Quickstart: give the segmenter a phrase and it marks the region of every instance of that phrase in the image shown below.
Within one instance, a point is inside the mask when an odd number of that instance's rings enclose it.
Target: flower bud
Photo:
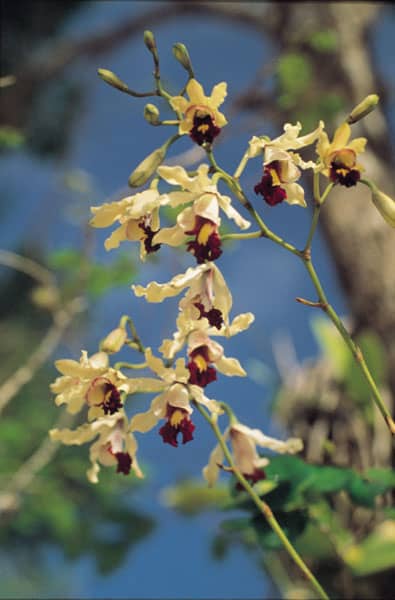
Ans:
[[[158,167],[164,159],[166,154],[166,147],[160,147],[154,151],[143,160],[136,168],[131,174],[128,181],[130,187],[139,187],[143,185],[154,173]]]
[[[59,304],[59,293],[56,287],[49,285],[41,285],[34,288],[31,294],[31,297],[34,304],[40,308],[51,310],[55,309]]]
[[[374,204],[385,220],[390,226],[395,227],[395,201],[389,196],[383,192],[376,187],[371,187],[372,193],[372,200]]]
[[[155,52],[157,48],[156,45],[154,34],[149,30],[145,30],[144,33],[144,42],[146,46],[150,52]]]
[[[370,94],[361,101],[358,105],[354,107],[347,119],[347,124],[353,124],[360,120],[374,110],[377,105],[379,101],[379,96],[376,94]]]
[[[190,74],[193,76],[192,66],[188,51],[185,45],[181,43],[177,43],[173,45],[172,51],[175,58],[184,68]]]
[[[144,117],[146,121],[152,125],[158,125],[159,123],[159,113],[160,115],[158,108],[154,105],[149,103],[145,106],[144,111]]]
[[[127,339],[127,335],[125,329],[118,327],[110,332],[102,341],[100,345],[100,351],[110,354],[118,352],[122,347]]]
[[[126,83],[125,83],[116,75],[112,71],[105,69],[98,69],[98,75],[107,83],[113,87],[122,91],[128,91],[129,89]]]

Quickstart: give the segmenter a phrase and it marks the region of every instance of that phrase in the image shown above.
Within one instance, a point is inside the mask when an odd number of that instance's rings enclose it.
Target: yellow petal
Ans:
[[[356,138],[353,140],[348,144],[348,148],[354,150],[356,154],[360,154],[360,153],[364,152],[366,146],[367,140],[367,139],[362,137],[360,138]]]
[[[227,82],[222,82],[215,85],[212,90],[211,95],[209,99],[209,106],[215,109],[223,103],[227,95]]]
[[[187,85],[186,90],[190,99],[190,104],[205,105],[207,102],[207,100],[202,87],[201,84],[194,79],[191,79]]]
[[[331,152],[339,148],[346,146],[351,134],[351,129],[349,125],[345,122],[340,125],[335,132],[333,140],[331,146]]]

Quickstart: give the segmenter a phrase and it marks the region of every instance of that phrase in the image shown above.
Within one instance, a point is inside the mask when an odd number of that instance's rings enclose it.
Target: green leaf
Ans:
[[[348,547],[343,554],[343,558],[350,567],[356,576],[367,576],[384,570],[393,568],[395,564],[395,521],[387,520],[380,524],[362,543]]]
[[[386,374],[386,355],[382,344],[377,335],[370,331],[362,334],[357,340],[371,373],[378,386],[385,380]],[[354,400],[360,404],[369,404],[371,393],[366,383],[365,378],[354,359],[348,365],[344,375],[347,392],[352,396]]]
[[[290,513],[285,513],[277,512],[276,517],[280,524],[286,536],[293,542],[304,530],[308,521],[308,516],[306,511],[294,511]],[[259,543],[263,548],[273,550],[282,548],[283,544],[276,534],[271,528],[260,512],[252,520],[252,524],[255,530]]]
[[[313,333],[321,349],[322,354],[331,364],[337,377],[342,378],[353,359],[349,350],[340,334],[330,320],[324,317],[317,316],[312,318],[310,322]]]
[[[280,90],[283,96],[282,102],[291,104],[299,98],[305,91],[311,83],[313,74],[312,67],[308,58],[300,53],[285,53],[278,59],[277,68],[277,74]]]
[[[218,485],[210,489],[205,483],[200,481],[186,480],[171,487],[165,488],[161,494],[164,503],[178,512],[185,515],[193,516],[210,509],[222,507],[230,497],[227,486]]]
[[[325,29],[327,30],[317,31],[312,33],[310,37],[309,42],[311,47],[318,52],[329,54],[335,52],[338,46],[338,39],[337,32],[332,29]]]

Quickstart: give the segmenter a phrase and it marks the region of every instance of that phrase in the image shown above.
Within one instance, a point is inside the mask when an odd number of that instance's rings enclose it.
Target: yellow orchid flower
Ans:
[[[143,261],[147,254],[158,250],[161,245],[152,243],[153,236],[159,229],[159,207],[168,203],[166,194],[162,195],[155,189],[151,188],[121,200],[97,206],[91,207],[91,211],[94,215],[90,222],[91,227],[102,228],[108,227],[117,222],[119,226],[105,241],[104,247],[108,250],[119,247],[121,242],[127,240],[140,242],[140,257]]]
[[[92,441],[98,436],[97,441],[93,443],[90,449],[90,458],[92,466],[87,472],[87,477],[91,483],[98,483],[99,463],[104,466],[117,466],[117,473],[129,474],[131,467],[138,478],[143,476],[136,459],[137,443],[130,429],[129,421],[124,411],[100,418],[90,423],[85,423],[74,430],[68,429],[52,429],[49,433],[52,440],[61,442],[66,445],[80,445]]]
[[[357,155],[364,151],[367,142],[366,138],[360,137],[350,141],[351,133],[351,129],[349,124],[345,122],[339,126],[335,132],[332,142],[330,142],[326,132],[321,132],[316,149],[321,161],[318,170],[331,179],[334,183],[338,183],[347,187],[354,186],[359,181],[363,167],[357,163]]]
[[[298,438],[291,438],[285,441],[278,440],[268,436],[258,429],[252,429],[240,423],[234,423],[225,432],[223,436],[225,440],[229,438],[231,442],[235,464],[245,478],[254,483],[265,477],[262,468],[268,464],[269,460],[265,457],[260,457],[256,449],[256,446],[269,449],[281,454],[286,453],[293,454],[302,450],[303,446],[302,440]],[[218,478],[219,472],[219,466],[225,458],[221,447],[218,444],[211,453],[208,464],[203,470],[203,475],[210,486],[213,486]]]
[[[249,157],[252,158],[264,153],[263,174],[261,181],[254,188],[255,193],[262,195],[267,204],[274,206],[284,201],[291,205],[306,207],[303,188],[297,182],[301,175],[300,169],[313,168],[317,165],[312,161],[304,161],[295,150],[299,150],[314,143],[319,137],[325,124],[320,120],[318,127],[313,131],[303,136],[299,136],[302,127],[299,121],[295,126],[288,123],[284,124],[284,133],[278,137],[272,140],[254,136],[249,142]]]
[[[62,376],[57,378],[50,386],[51,391],[56,394],[55,401],[56,405],[66,404],[68,413],[76,414],[85,406],[89,407],[88,419],[90,420],[104,414],[113,414],[119,411],[122,406],[120,392],[130,392],[127,379],[121,372],[109,366],[107,353],[103,352],[96,353],[89,358],[85,350],[83,351],[79,362],[67,359],[62,359],[55,362],[55,366]]]
[[[222,104],[227,94],[227,84],[222,82],[214,86],[210,96],[206,96],[200,83],[194,79],[190,79],[187,85],[186,90],[190,100],[188,100],[182,96],[176,96],[170,99],[170,104],[174,110],[183,114],[183,118],[179,123],[179,134],[189,134],[192,139],[199,145],[206,143],[211,144],[216,136],[218,136],[221,130],[227,123],[225,116],[217,108]]]

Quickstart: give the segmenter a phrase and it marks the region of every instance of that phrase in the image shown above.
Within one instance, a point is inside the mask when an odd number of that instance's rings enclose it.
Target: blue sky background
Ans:
[[[188,476],[199,476],[215,441],[197,414],[194,442],[176,449],[163,444],[156,431],[139,438],[141,460],[148,465],[151,476],[133,500],[138,506],[154,515],[159,524],[154,533],[134,548],[121,568],[106,577],[99,577],[90,557],[68,565],[57,551],[48,548],[47,569],[51,587],[18,574],[15,583],[15,598],[30,592],[37,597],[190,598],[269,598],[273,592],[252,558],[236,546],[223,562],[214,562],[209,553],[210,540],[223,515],[207,514],[192,519],[182,518],[160,504],[160,489]],[[151,89],[152,62],[141,39],[129,41],[96,62],[84,60],[70,66],[72,77],[83,85],[87,93],[84,109],[74,130],[71,146],[66,158],[60,162],[44,162],[22,151],[2,158],[0,162],[1,189],[5,198],[12,197],[16,205],[5,213],[2,231],[2,247],[13,249],[23,237],[40,240],[47,251],[79,244],[80,232],[72,221],[76,207],[60,184],[64,173],[75,168],[86,171],[94,184],[95,196],[78,210],[89,218],[89,204],[98,205],[123,190],[127,193],[127,177],[143,157],[165,141],[169,131],[149,126],[142,117],[145,101],[129,98],[106,85],[96,76],[97,67],[110,68],[136,89]],[[273,337],[284,332],[291,337],[300,360],[316,354],[317,346],[309,327],[311,311],[293,301],[296,296],[315,297],[301,264],[281,249],[265,240],[252,240],[229,247],[218,262],[234,297],[233,315],[251,310],[257,318],[250,330],[224,343],[227,356],[237,356],[253,379],[221,378],[207,390],[210,397],[229,401],[243,422],[261,428],[268,433],[281,433],[268,416],[275,374],[272,352]],[[216,82],[228,81],[228,101],[252,81],[264,55],[267,60],[275,53],[267,41],[248,27],[190,16],[154,28],[159,48],[164,79],[175,91],[184,83],[184,72],[172,57],[171,48],[176,41],[184,42],[190,51],[196,74],[207,93]],[[58,350],[55,358],[78,355],[81,347],[93,353],[103,335],[114,327],[123,313],[131,313],[145,344],[157,349],[162,339],[172,335],[177,302],[169,300],[160,305],[149,305],[125,287],[113,291],[95,305],[88,330],[70,344]],[[82,10],[69,18],[62,33],[76,38],[106,29],[124,17],[143,12],[159,2],[86,2]],[[305,239],[309,225],[309,213],[298,207],[278,206],[274,211],[265,205],[261,212],[275,232],[298,245]],[[252,134],[279,135],[269,122],[256,123],[256,131],[240,132],[241,120],[227,125],[228,135],[225,142],[217,144],[216,155],[219,163],[230,170],[237,164]],[[162,247],[158,261],[150,261],[137,276],[138,282],[165,281],[195,263],[191,257]],[[344,314],[347,309],[322,239],[318,234],[314,248],[316,266],[337,310]],[[394,83],[394,74],[389,73],[388,57],[393,51],[394,20],[383,16],[375,32],[375,51],[382,73]],[[260,205],[251,188],[260,179],[259,159],[249,169],[244,182],[255,205]],[[96,255],[98,262],[110,260],[102,244],[108,232],[94,230]],[[176,149],[176,153],[191,146],[186,138]],[[14,574],[10,564],[2,566],[6,577]]]

